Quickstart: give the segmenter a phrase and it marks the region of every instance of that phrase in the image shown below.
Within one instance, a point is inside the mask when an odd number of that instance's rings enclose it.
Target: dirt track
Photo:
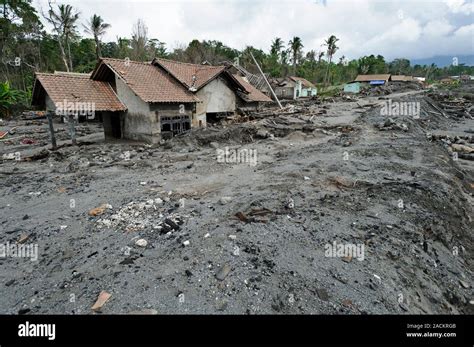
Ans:
[[[305,114],[285,116],[193,132],[164,146],[154,147],[131,143],[104,143],[99,134],[91,134],[84,138],[93,143],[77,147],[65,146],[41,160],[29,161],[4,160],[1,166],[0,243],[15,243],[23,234],[29,237],[26,243],[38,243],[39,260],[1,258],[0,313],[92,313],[91,308],[102,289],[112,294],[102,313],[127,313],[149,309],[162,313],[312,313],[316,314],[365,313],[473,313],[473,224],[473,161],[454,160],[442,145],[431,140],[426,134],[454,130],[458,135],[474,128],[474,120],[454,121],[435,114],[421,112],[421,119],[399,116],[394,121],[407,125],[407,130],[379,130],[387,118],[379,114],[382,101],[374,96],[357,100],[324,103],[327,113],[314,117]],[[227,148],[256,150],[258,163],[218,163],[215,151]],[[334,243],[364,245],[364,259],[326,256],[325,245]],[[392,100],[424,101],[422,91],[389,95]],[[33,152],[26,146],[0,144],[1,154],[22,150],[23,156]],[[105,203],[110,205],[100,215],[90,216],[87,212]],[[146,248],[135,244],[138,239],[147,240]],[[87,133],[101,131],[96,124]]]

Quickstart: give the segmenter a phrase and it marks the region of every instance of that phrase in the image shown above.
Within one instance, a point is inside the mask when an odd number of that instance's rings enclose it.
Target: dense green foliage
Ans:
[[[343,56],[335,61],[334,54],[343,52],[344,47],[338,47],[338,38],[332,34],[324,43],[322,51],[317,51],[305,45],[301,38],[293,37],[288,43],[276,37],[269,45],[268,52],[249,46],[242,50],[233,49],[218,41],[212,40],[194,40],[187,44],[169,51],[164,43],[155,38],[149,38],[147,27],[143,21],[138,20],[131,30],[130,38],[117,37],[116,42],[101,42],[101,38],[110,27],[100,15],[95,15],[88,19],[82,18],[79,12],[71,6],[50,3],[47,12],[39,14],[32,4],[32,0],[0,0],[0,81],[9,81],[8,88],[30,93],[34,78],[34,71],[51,72],[57,70],[66,70],[78,72],[90,72],[96,64],[98,57],[128,58],[135,60],[149,61],[156,57],[164,57],[186,62],[218,64],[227,61],[237,62],[252,72],[258,72],[249,53],[251,52],[261,64],[264,71],[275,77],[282,77],[288,75],[297,75],[319,84],[334,85],[352,80],[360,73],[387,73],[412,75],[436,79],[451,75],[474,74],[474,68],[462,65],[439,68],[433,65],[429,66],[411,65],[407,59],[397,59],[388,63],[381,55],[370,55],[349,61]],[[51,32],[46,31],[40,21],[40,15],[53,26]],[[78,30],[81,25],[84,36]]]

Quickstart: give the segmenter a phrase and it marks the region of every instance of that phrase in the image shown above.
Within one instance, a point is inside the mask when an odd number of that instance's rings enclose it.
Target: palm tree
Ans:
[[[76,30],[76,22],[79,17],[79,12],[73,13],[73,7],[70,5],[58,5],[58,12],[55,12],[49,0],[49,8],[47,20],[53,25],[54,30],[58,35],[58,41],[60,48],[63,61],[68,72],[73,69],[71,52],[70,51],[70,41],[77,35]],[[65,50],[67,47],[67,55]]]
[[[332,59],[333,56],[339,47],[336,46],[336,42],[340,40],[334,35],[331,35],[325,42],[325,46],[327,46],[327,50],[326,54],[328,58],[328,64],[325,81],[327,84],[328,79],[330,66]]]
[[[296,74],[296,68],[298,59],[301,55],[301,49],[304,47],[300,38],[298,37],[293,37],[293,39],[289,41],[289,44],[292,55],[293,71],[294,74]]]
[[[101,45],[100,39],[105,33],[107,29],[111,27],[111,25],[104,22],[102,18],[98,15],[94,14],[90,19],[87,26],[84,25],[85,32],[93,36],[95,41],[96,47],[96,56],[99,61],[101,54],[101,49],[100,45]]]
[[[283,42],[281,38],[277,37],[276,37],[272,43],[270,53],[273,55],[279,56],[281,51],[283,47]]]

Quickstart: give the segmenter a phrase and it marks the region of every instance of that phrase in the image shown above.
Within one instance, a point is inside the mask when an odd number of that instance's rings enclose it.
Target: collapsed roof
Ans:
[[[288,77],[295,82],[301,82],[302,86],[306,88],[316,88],[316,86],[312,83],[305,79],[301,77],[291,76]]]
[[[240,84],[244,86],[245,89],[248,94],[244,94],[240,95],[244,100],[244,101],[251,102],[272,102],[272,99],[253,86],[243,77],[237,74],[232,75],[238,80]]]

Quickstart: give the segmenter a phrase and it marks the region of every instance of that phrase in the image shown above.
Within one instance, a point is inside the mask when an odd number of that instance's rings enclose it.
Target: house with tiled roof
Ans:
[[[203,127],[210,120],[234,113],[238,105],[272,101],[268,97],[264,98],[253,90],[250,85],[230,73],[226,67],[182,63],[164,59],[155,59],[151,62],[137,62],[124,59],[101,58],[94,70],[91,74],[84,74],[57,72],[53,74],[37,73],[33,94],[33,104],[57,113],[64,103],[75,105],[80,102],[89,103],[102,120],[106,137],[134,139],[154,143],[188,130],[192,127]]]

